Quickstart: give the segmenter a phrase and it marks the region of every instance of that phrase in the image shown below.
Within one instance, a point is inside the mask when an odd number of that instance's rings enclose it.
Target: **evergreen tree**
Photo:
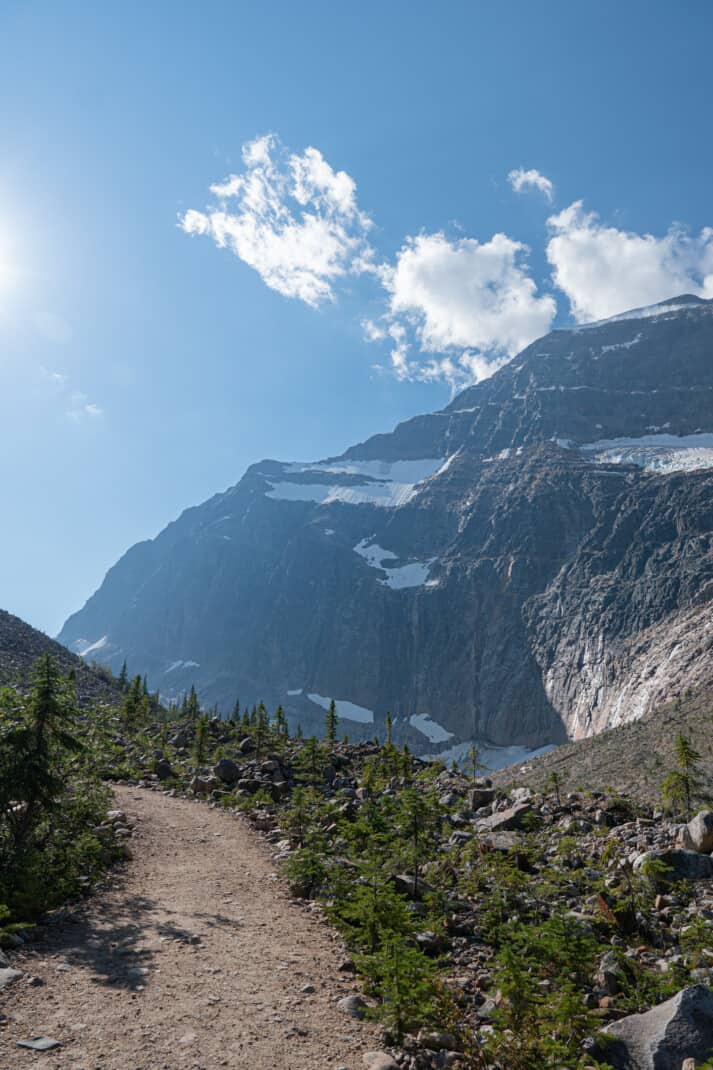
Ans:
[[[128,689],[128,672],[126,659],[124,659],[118,679],[118,684],[121,691],[124,692]]]
[[[205,764],[209,734],[209,726],[207,717],[201,716],[197,720],[193,749],[193,754],[196,765],[201,766]]]
[[[187,702],[187,716],[192,720],[196,720],[200,713],[200,707],[195,687],[193,684],[191,687],[189,696]]]
[[[391,746],[392,742],[392,724],[393,724],[390,712],[387,711],[385,723],[386,727],[386,740],[387,746]]]
[[[64,787],[63,757],[83,749],[74,732],[77,711],[71,690],[62,679],[57,661],[47,653],[37,663],[33,672],[31,693],[26,706],[12,692],[6,693],[2,720],[3,730],[0,740],[0,812],[11,833],[10,865],[14,864],[28,846],[31,836],[43,813],[53,808]]]
[[[336,735],[338,723],[338,718],[336,710],[336,704],[334,699],[332,699],[327,712],[325,720],[325,730],[327,742],[333,745],[336,740]]]
[[[677,736],[674,746],[676,768],[667,775],[662,785],[664,803],[676,811],[682,811],[687,821],[691,818],[693,799],[700,794],[701,785],[700,764],[701,756],[686,736],[681,733]]]
[[[234,705],[231,719],[234,724],[238,724],[240,720],[240,703],[239,698],[236,700]]]
[[[266,708],[262,700],[257,707],[254,737],[256,748],[255,754],[257,759],[261,757],[262,749],[267,741],[269,728],[269,716]]]
[[[296,762],[296,766],[300,780],[311,785],[322,784],[322,755],[320,746],[315,736],[311,736],[306,742],[300,751]]]
[[[473,780],[477,779],[478,773],[482,771],[487,771],[487,767],[482,761],[480,757],[480,749],[474,741],[469,748],[464,763],[464,768],[470,775]]]

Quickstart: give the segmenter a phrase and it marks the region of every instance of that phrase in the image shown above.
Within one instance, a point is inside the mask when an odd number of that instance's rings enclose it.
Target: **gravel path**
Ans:
[[[35,1067],[83,1070],[213,1070],[218,1067],[281,1070],[362,1067],[361,1053],[379,1047],[374,1026],[350,1019],[335,1007],[336,999],[355,991],[354,981],[338,970],[344,955],[337,938],[316,913],[288,898],[265,845],[243,820],[196,803],[120,786],[116,793],[118,806],[137,819],[132,860],[112,885],[64,921],[42,931],[42,938],[14,956],[12,965],[27,973],[1,994],[0,1069]],[[16,1041],[44,1034],[61,1042],[61,1048],[41,1054],[16,1047]]]

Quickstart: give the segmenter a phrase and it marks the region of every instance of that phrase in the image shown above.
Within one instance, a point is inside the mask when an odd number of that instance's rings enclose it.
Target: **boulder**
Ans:
[[[342,998],[337,1003],[337,1008],[343,1013],[354,1019],[360,1020],[364,1018],[367,1010],[367,1005],[360,995],[354,994]]]
[[[713,852],[713,811],[704,810],[699,812],[685,827],[686,839],[686,845],[695,851],[706,854]]]
[[[23,972],[9,967],[5,968],[0,968],[0,991],[11,985],[23,976]]]
[[[434,891],[434,887],[420,877],[417,880],[413,874],[400,874],[393,877],[393,880],[396,891],[401,894],[405,895],[412,899],[420,899],[424,895]]]
[[[481,837],[480,842],[481,847],[486,850],[503,852],[504,853],[512,851],[522,847],[523,839],[518,833],[514,832],[503,831],[490,833]]]
[[[221,758],[214,767],[213,772],[216,777],[224,783],[231,785],[237,783],[241,775],[241,771],[236,762],[229,758]]]
[[[468,795],[468,802],[471,810],[476,811],[482,807],[492,804],[496,796],[495,788],[489,787],[474,787],[469,790]]]
[[[255,744],[250,736],[245,736],[241,741],[238,747],[241,754],[247,754],[251,752],[255,749]]]
[[[168,759],[162,758],[157,761],[155,767],[155,771],[158,778],[161,781],[174,777],[174,773]]]
[[[639,870],[648,861],[660,861],[666,866],[668,871],[664,878],[672,881],[681,880],[696,880],[713,878],[713,857],[695,851],[678,848],[672,849],[647,851],[637,857],[634,862],[634,869]]]
[[[599,963],[596,975],[597,984],[609,995],[615,995],[621,988],[626,979],[624,971],[615,952],[612,950],[604,953]]]
[[[615,1070],[681,1070],[684,1060],[691,1059],[702,1062],[713,1056],[713,994],[707,986],[697,985],[685,989],[669,1000],[644,1013],[632,1015],[607,1025],[606,1032],[609,1038],[602,1041],[606,1062]]]
[[[418,1043],[428,1050],[437,1052],[441,1051],[456,1052],[461,1049],[454,1035],[441,1031],[434,1031],[420,1030],[417,1036]]]
[[[399,1064],[387,1053],[383,1052],[367,1052],[362,1057],[362,1061],[366,1070],[400,1070]]]
[[[495,813],[477,822],[478,831],[493,832],[508,831],[522,828],[526,818],[532,813],[531,803],[525,802]]]
[[[206,778],[194,776],[189,784],[189,789],[196,795],[209,795],[218,785],[218,780],[213,777]]]

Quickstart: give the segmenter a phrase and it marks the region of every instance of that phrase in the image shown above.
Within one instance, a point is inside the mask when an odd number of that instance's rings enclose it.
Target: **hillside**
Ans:
[[[675,739],[680,732],[688,737],[701,755],[701,771],[707,783],[713,783],[713,757],[710,746],[711,727],[713,723],[713,692],[708,691],[700,694],[687,693],[671,702],[655,708],[636,721],[606,731],[597,736],[571,742],[524,764],[500,770],[493,775],[493,780],[500,785],[515,783],[539,790],[549,789],[548,781],[553,772],[557,774],[563,791],[602,791],[610,788],[649,806],[659,805],[661,801],[661,784],[665,776],[675,765],[673,751]]]
[[[23,689],[29,685],[32,668],[38,659],[46,653],[52,654],[58,661],[63,674],[68,674],[71,670],[75,671],[80,705],[87,705],[98,702],[109,703],[118,702],[119,694],[118,690],[108,677],[78,656],[70,652],[62,645],[8,612],[0,610],[0,686],[19,686]]]
[[[335,697],[344,728],[354,740],[383,733],[387,710],[395,717],[395,737],[420,752],[474,738],[494,744],[532,747],[587,736],[640,716],[689,685],[701,690],[713,681],[709,606],[713,587],[713,303],[685,296],[600,323],[553,332],[532,345],[488,380],[466,390],[443,411],[420,416],[324,462],[308,463],[259,462],[233,488],[186,512],[157,537],[130,549],[60,633],[62,643],[118,669],[125,658],[169,699],[195,683],[204,702],[230,711],[236,698],[284,705],[291,725],[319,731],[328,699]]]

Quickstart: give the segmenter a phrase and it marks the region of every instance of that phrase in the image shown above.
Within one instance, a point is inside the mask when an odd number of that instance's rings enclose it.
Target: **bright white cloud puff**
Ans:
[[[242,152],[245,171],[210,187],[216,202],[204,211],[188,210],[178,221],[186,234],[211,236],[218,246],[227,248],[256,271],[267,285],[287,297],[298,298],[313,307],[334,299],[333,284],[339,277],[364,271],[372,255],[365,237],[372,223],[357,207],[355,182],[345,171],[335,172],[316,148],[307,148],[302,155],[286,154],[274,136],[264,136],[245,145]]]
[[[522,168],[510,170],[508,176],[508,180],[513,190],[518,193],[530,188],[535,189],[542,193],[551,204],[554,194],[554,187],[552,181],[536,169],[532,169],[526,170]]]
[[[549,218],[550,237],[547,246],[547,257],[553,269],[553,282],[568,298],[572,315],[577,323],[602,319],[633,308],[649,305],[683,293],[693,293],[702,297],[713,298],[713,228],[704,228],[699,235],[692,235],[682,227],[674,226],[662,237],[625,231],[601,223],[596,213],[584,211],[582,201],[577,201],[561,212]]]

